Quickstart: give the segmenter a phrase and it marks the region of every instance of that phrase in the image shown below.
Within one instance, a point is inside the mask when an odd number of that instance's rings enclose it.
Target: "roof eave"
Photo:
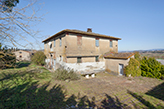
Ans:
[[[121,38],[112,37],[112,36],[101,35],[97,35],[86,33],[77,32],[76,30],[76,32],[74,31],[68,30],[70,29],[67,29],[63,30],[57,33],[46,39],[42,41],[42,43],[47,41],[48,40],[49,40],[54,37],[57,36],[61,35],[61,34],[69,32],[68,33],[82,34],[83,35],[94,36],[92,37],[96,36],[104,38],[113,39],[117,40],[121,40]]]

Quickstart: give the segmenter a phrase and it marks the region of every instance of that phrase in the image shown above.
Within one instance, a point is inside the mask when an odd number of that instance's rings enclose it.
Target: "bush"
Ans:
[[[139,61],[135,60],[137,59],[131,58],[130,59],[129,64],[125,67],[124,71],[127,77],[128,76],[130,75],[134,77],[137,76],[141,76],[141,69],[139,68],[140,64]]]
[[[163,68],[160,62],[159,62],[154,58],[150,58],[144,57],[141,61],[141,66],[140,64],[141,71],[141,75],[147,77],[156,78],[161,79],[162,74],[163,70]]]
[[[38,65],[45,65],[45,61],[46,57],[44,53],[41,51],[37,51],[31,59],[33,63],[34,63]]]
[[[139,52],[135,52],[135,56],[134,54],[135,59],[139,61],[140,63],[141,59],[141,56]]]
[[[6,51],[0,51],[0,69],[11,68],[9,67],[14,67],[16,62],[16,57],[13,53]]]
[[[62,80],[76,80],[80,79],[80,75],[79,75],[72,70],[66,70],[63,68],[59,68],[61,69],[57,69],[54,73],[54,75],[55,79]]]

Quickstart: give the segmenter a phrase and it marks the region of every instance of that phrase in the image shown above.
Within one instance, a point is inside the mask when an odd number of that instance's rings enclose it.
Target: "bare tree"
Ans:
[[[29,38],[30,37],[35,40],[37,40],[36,37],[36,33],[37,35],[38,31],[34,31],[34,29],[32,28],[37,22],[42,20],[40,16],[39,18],[37,15],[38,10],[35,10],[33,7],[36,2],[36,0],[32,0],[28,2],[30,3],[21,8],[16,5],[19,3],[19,0],[0,0],[0,43],[2,43],[2,45],[12,44],[13,46],[18,47],[16,46],[26,47],[30,45],[32,48],[33,46],[33,44]]]

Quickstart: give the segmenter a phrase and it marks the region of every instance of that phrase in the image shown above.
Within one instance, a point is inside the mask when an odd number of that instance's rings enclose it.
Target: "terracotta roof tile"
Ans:
[[[110,39],[121,40],[121,38],[119,38],[111,36],[104,35],[96,33],[91,32],[87,32],[79,30],[76,30],[66,29],[64,30],[63,30],[48,38],[42,41],[43,42],[47,41],[62,34],[67,33],[73,33],[77,34],[90,36],[95,37],[99,37],[106,38]]]
[[[104,58],[118,59],[127,59],[134,55],[134,53],[118,53],[108,52],[104,54]]]

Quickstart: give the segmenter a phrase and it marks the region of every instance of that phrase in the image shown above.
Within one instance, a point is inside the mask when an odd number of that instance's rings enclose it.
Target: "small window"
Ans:
[[[54,48],[56,44],[55,42],[56,42],[54,39]]]
[[[77,63],[82,63],[81,57],[77,57]]]
[[[110,47],[113,47],[113,42],[114,41],[110,40]]]
[[[60,54],[60,60],[58,61],[62,61],[62,56]]]
[[[95,58],[96,63],[97,62],[99,62],[99,57],[97,55]]]
[[[18,57],[22,58],[22,56],[20,56]]]
[[[62,46],[62,41],[60,37],[60,46]]]
[[[82,36],[77,36],[77,45],[80,46],[82,45]]]
[[[100,39],[96,38],[95,43],[96,47],[99,47],[99,40]]]
[[[20,52],[18,53],[22,54],[22,52]]]
[[[50,48],[52,48],[52,44],[50,44]]]

